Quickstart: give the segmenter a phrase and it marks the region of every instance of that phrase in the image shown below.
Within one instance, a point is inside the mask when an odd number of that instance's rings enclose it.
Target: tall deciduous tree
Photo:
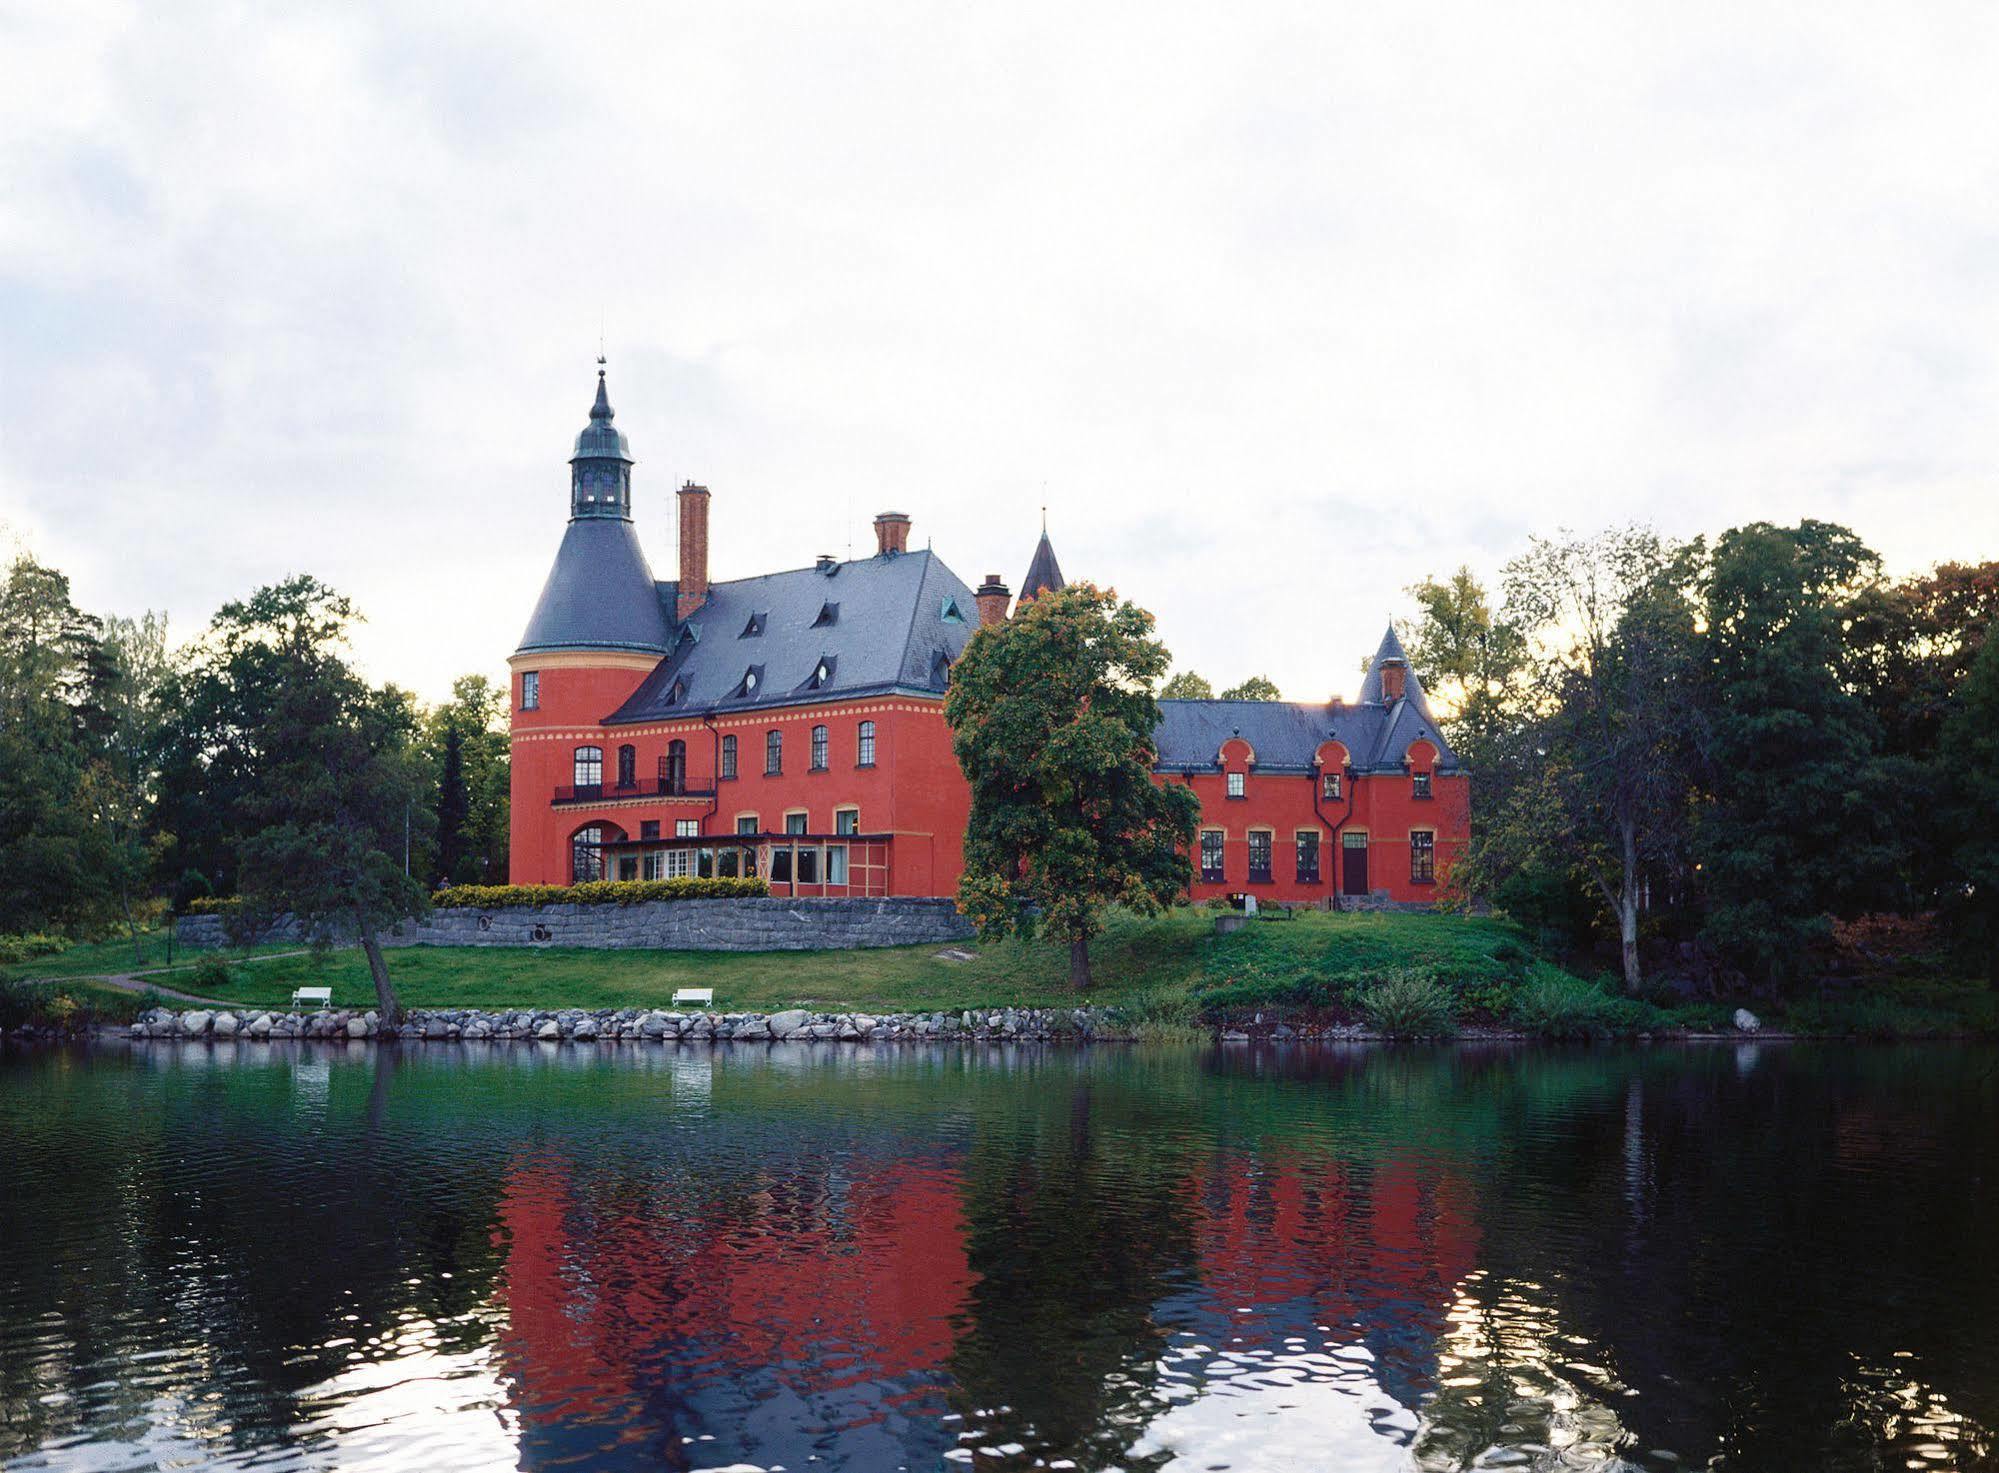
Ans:
[[[1505,576],[1507,618],[1534,651],[1538,707],[1512,738],[1520,753],[1516,782],[1475,830],[1462,883],[1486,891],[1537,865],[1564,869],[1589,885],[1615,921],[1626,988],[1642,985],[1638,926],[1650,883],[1684,867],[1688,832],[1689,778],[1698,709],[1698,662],[1691,607],[1681,591],[1687,572],[1686,558],[1647,529],[1631,527],[1584,538],[1533,539],[1528,552],[1508,565]]]
[[[380,941],[381,930],[426,908],[424,886],[404,869],[407,846],[430,823],[425,767],[415,748],[416,715],[413,703],[394,688],[372,689],[352,671],[342,654],[347,630],[357,616],[348,601],[311,577],[297,577],[224,607],[212,623],[204,655],[191,674],[210,709],[229,712],[231,733],[249,761],[233,794],[233,830],[246,835],[239,845],[238,884],[249,926],[289,912],[317,945],[352,927],[369,964],[381,1017],[391,1025],[401,1017]],[[253,698],[231,707],[230,694]]]
[[[1159,708],[1153,692],[1170,663],[1149,613],[1089,584],[1076,584],[1030,601],[1010,621],[978,630],[953,668],[945,705],[956,754],[972,794],[958,904],[985,937],[1042,933],[1069,944],[1071,985],[1084,990],[1090,983],[1089,940],[1102,930],[1102,910],[1113,903],[1150,915],[1170,904],[1187,887],[1198,802],[1186,788],[1157,786],[1152,779]]]
[[[1882,803],[1888,789],[1878,779],[1878,728],[1861,700],[1846,627],[1854,600],[1878,573],[1878,558],[1844,527],[1808,520],[1792,528],[1756,522],[1721,534],[1708,561],[1703,594],[1710,699],[1709,794],[1697,831],[1696,850],[1705,883],[1707,937],[1779,983],[1796,977],[1813,944],[1828,934],[1827,916],[1875,904],[1887,897],[1898,865]]]
[[[1277,685],[1265,676],[1253,675],[1240,683],[1223,691],[1219,699],[1228,700],[1281,701],[1282,695]]]
[[[436,847],[432,878],[454,883],[486,883],[504,879],[507,868],[509,781],[504,689],[482,675],[467,675],[454,682],[452,699],[426,713],[421,744],[435,774]]]
[[[1407,641],[1408,652],[1434,705],[1441,706],[1440,719],[1455,750],[1472,767],[1475,783],[1483,764],[1482,749],[1492,742],[1523,703],[1529,664],[1526,640],[1515,625],[1495,612],[1490,594],[1468,567],[1462,567],[1445,579],[1427,578],[1407,590],[1417,603],[1420,613]]]

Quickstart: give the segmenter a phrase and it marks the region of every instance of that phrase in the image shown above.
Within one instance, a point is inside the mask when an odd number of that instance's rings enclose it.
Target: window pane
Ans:
[[[862,721],[859,725],[857,765],[872,766],[875,762],[875,740],[876,730],[874,721]]]
[[[736,818],[736,832],[740,834],[753,835],[759,831],[759,819],[753,815],[746,815]]]
[[[1341,795],[1341,773],[1325,773],[1322,778],[1322,787],[1323,797],[1330,800],[1338,800]]]
[[[797,850],[797,878],[800,883],[818,883],[819,851],[816,847],[804,847]]]
[[[807,823],[808,815],[803,813],[790,813],[785,816],[785,832],[791,834],[803,834],[807,832]]]
[[[1219,882],[1223,879],[1224,834],[1218,830],[1206,830],[1200,835],[1202,879],[1206,881]]]
[[[1245,775],[1240,772],[1229,772],[1227,776],[1227,796],[1234,798],[1244,797],[1245,792]]]
[[[835,832],[841,834],[853,834],[858,832],[858,810],[844,809],[835,813]]]
[[[725,779],[735,779],[737,775],[737,766],[738,738],[732,734],[722,737],[720,760],[720,776]]]
[[[827,848],[827,880],[829,884],[844,884],[848,883],[847,849],[846,845],[832,845]]]
[[[1430,883],[1434,881],[1435,855],[1434,850],[1435,834],[1425,831],[1412,831],[1410,838],[1411,866],[1411,880],[1416,883]]]
[[[773,729],[766,736],[766,773],[772,775],[780,773],[782,769],[782,733]]]
[[[1299,880],[1309,882],[1317,880],[1319,871],[1319,835],[1317,831],[1299,830],[1296,835],[1296,852],[1297,876]]]
[[[829,747],[828,730],[827,726],[819,725],[811,729],[811,752],[810,765],[813,770],[824,770],[828,765]]]
[[[694,837],[699,835],[700,829],[700,822],[696,819],[680,819],[675,822],[675,833],[677,837]]]
[[[1256,831],[1248,834],[1248,860],[1250,879],[1265,880],[1270,878],[1272,846],[1272,835],[1267,831]]]
[[[535,671],[523,672],[521,704],[523,710],[537,709],[539,704],[539,673]]]
[[[788,882],[791,877],[791,850],[783,848],[773,848],[770,861],[770,879],[774,882]]]
[[[576,787],[591,787],[600,786],[602,781],[602,749],[594,746],[577,747],[574,752],[573,781]]]
[[[1427,772],[1413,774],[1413,796],[1417,798],[1429,798],[1431,794],[1431,774]]]

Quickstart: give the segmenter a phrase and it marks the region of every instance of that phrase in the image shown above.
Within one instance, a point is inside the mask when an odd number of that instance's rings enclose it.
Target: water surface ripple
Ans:
[[[1998,1055],[1974,1048],[1344,1049],[445,1047],[397,1050],[301,1043],[113,1045],[0,1055],[0,1467],[22,1469],[921,1469],[1966,1469],[1999,1467]]]

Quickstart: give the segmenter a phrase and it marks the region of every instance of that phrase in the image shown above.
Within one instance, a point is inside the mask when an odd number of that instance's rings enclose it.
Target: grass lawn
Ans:
[[[73,944],[59,954],[0,966],[0,981],[34,980],[112,975],[169,966],[167,932],[162,929],[142,932],[139,945],[140,960],[136,961],[132,939],[122,936],[111,940]],[[176,944],[172,949],[172,964],[177,971],[190,965],[201,954]],[[237,955],[260,955],[296,949],[296,945],[274,944],[254,947]]]
[[[995,1005],[1058,1005],[1079,1000],[1067,986],[1067,948],[1040,943],[966,944],[972,961],[948,961],[943,945],[804,953],[725,953],[627,950],[411,947],[388,952],[391,974],[405,1006],[665,1006],[680,986],[713,987],[718,1009],[763,1011],[791,1005],[890,1012]],[[1245,989],[1279,999],[1375,971],[1413,965],[1456,976],[1504,978],[1528,960],[1514,929],[1503,922],[1447,916],[1308,913],[1290,922],[1256,922],[1232,937],[1213,935],[1214,912],[1182,908],[1150,922],[1115,914],[1092,950],[1096,982],[1088,1000],[1095,1004],[1156,1004],[1214,991],[1232,1004],[1251,1000]],[[366,1005],[373,995],[364,960],[356,948],[288,957],[263,947],[264,961],[229,952],[227,984],[198,983],[179,951],[173,971],[147,980],[244,1006],[280,1006],[298,986],[331,986],[337,1005]],[[110,965],[91,969],[77,953],[105,954],[103,947],[74,948],[63,956],[9,970],[25,975],[74,976],[93,970],[131,971],[128,943],[109,948]]]

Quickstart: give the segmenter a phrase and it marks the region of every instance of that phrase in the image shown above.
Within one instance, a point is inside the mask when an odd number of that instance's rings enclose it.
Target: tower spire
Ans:
[[[600,352],[595,396],[586,428],[578,434],[570,462],[572,469],[572,517],[630,517],[630,470],[632,463],[626,436],[613,426],[614,412],[609,402],[604,355]]]

